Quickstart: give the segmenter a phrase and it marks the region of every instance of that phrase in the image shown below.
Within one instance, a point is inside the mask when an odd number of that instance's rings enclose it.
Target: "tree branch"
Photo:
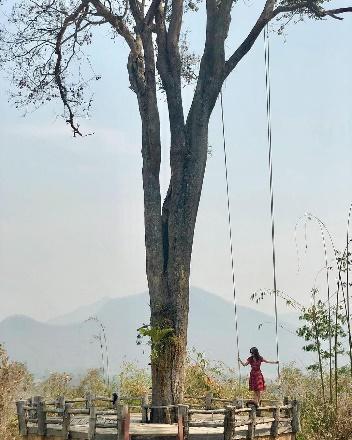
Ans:
[[[143,26],[144,14],[140,7],[138,0],[129,0],[130,7],[131,11],[139,32]]]
[[[85,0],[80,4],[76,10],[66,17],[56,39],[55,54],[57,55],[57,59],[54,70],[54,75],[56,83],[59,89],[60,96],[65,107],[69,111],[69,116],[67,120],[73,130],[74,136],[78,135],[83,136],[79,129],[78,125],[75,124],[74,119],[74,114],[71,106],[68,99],[67,93],[67,89],[61,78],[62,69],[61,65],[62,61],[62,54],[61,50],[62,46],[62,41],[65,33],[68,27],[77,20],[80,15],[85,11],[89,3],[89,0]],[[77,26],[76,28],[75,36],[77,33]]]
[[[343,14],[348,12],[352,12],[352,7],[346,7],[342,8],[334,9],[324,11],[324,15],[326,15],[339,20],[343,20],[343,17],[339,17],[336,15]]]
[[[181,72],[181,62],[179,45],[179,41],[183,12],[182,0],[173,0],[170,25],[168,30],[166,29],[165,18],[166,10],[160,5],[155,17],[158,50],[157,63],[158,70],[167,98],[171,138],[170,155],[170,164],[172,171],[172,182],[180,176],[180,172],[176,172],[176,168],[183,169],[183,158],[185,154],[185,134],[184,115],[182,97]]]
[[[169,27],[168,32],[168,47],[175,47],[178,45],[180,34],[182,24],[183,12],[183,0],[172,0],[172,9]]]
[[[89,6],[90,2],[96,8],[97,14],[102,17],[103,21],[93,23],[100,24],[104,22],[109,22],[112,26],[125,40],[137,59],[138,53],[136,42],[132,34],[129,30],[127,26],[120,17],[115,15],[103,4],[98,0],[82,0],[78,7],[70,14],[66,16],[56,38],[55,51],[57,58],[54,69],[54,78],[59,90],[60,96],[63,103],[68,112],[68,117],[67,121],[73,130],[74,136],[78,135],[83,136],[74,120],[74,112],[72,107],[72,103],[68,97],[68,91],[63,81],[62,76],[64,70],[66,70],[67,66],[75,52],[75,43],[78,33],[89,25],[89,22],[81,28],[82,21],[89,13]],[[74,37],[73,49],[73,53],[66,64],[66,67],[62,68],[62,48],[65,42]],[[72,34],[65,38],[64,37],[67,30],[75,22],[75,29]]]
[[[352,12],[352,7],[347,7],[335,9],[327,10],[320,8],[315,4],[310,1],[303,2],[292,6],[279,6],[274,10],[274,0],[267,0],[267,1],[261,14],[257,21],[248,35],[228,60],[225,64],[225,70],[224,79],[228,76],[237,65],[240,60],[246,55],[251,48],[265,26],[275,17],[282,13],[293,12],[291,13],[309,11],[318,18],[322,18],[328,16],[340,20],[344,19],[342,17],[338,17],[338,15],[343,13]]]
[[[131,32],[126,25],[123,20],[123,16],[116,15],[112,13],[109,9],[98,0],[89,0],[93,5],[97,11],[106,21],[110,23],[112,27],[116,30],[118,34],[124,38],[129,47],[131,51],[136,52],[136,43],[134,38]]]
[[[350,12],[352,12],[352,7],[347,7],[339,8],[335,9],[325,10],[316,6],[311,3],[313,2],[306,1],[308,2],[303,2],[297,5],[291,6],[278,6],[273,12],[273,17],[275,17],[282,13],[293,12],[291,13],[297,12],[301,12],[305,10],[305,9],[310,12],[314,14],[317,18],[323,18],[327,16],[340,20],[343,20],[343,17],[339,17],[338,15]]]
[[[205,45],[200,66],[196,89],[191,107],[187,119],[187,123],[194,123],[193,119],[196,114],[200,110],[204,118],[208,119],[212,111],[221,88],[224,79],[225,57],[225,41],[227,37],[232,15],[230,15],[232,2],[228,0],[224,0],[220,3],[215,0],[207,0],[206,3],[207,16]]]
[[[129,5],[128,0],[125,0],[125,8],[123,14],[118,16],[120,20],[123,20],[127,15],[129,9]]]
[[[161,0],[153,0],[150,6],[144,19],[144,24],[149,27],[151,25],[154,18],[156,14],[158,9],[161,2]]]
[[[275,0],[267,0],[263,10],[259,17],[257,21],[248,35],[241,44],[232,55],[225,63],[224,80],[228,76],[237,65],[238,63],[249,51],[265,26],[274,16],[274,8]]]

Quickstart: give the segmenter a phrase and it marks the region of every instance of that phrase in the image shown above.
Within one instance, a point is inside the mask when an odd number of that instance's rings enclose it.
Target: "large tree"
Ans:
[[[206,27],[203,52],[198,65],[192,66],[195,59],[187,49],[187,44],[182,37],[183,15],[188,11],[197,10],[199,1],[167,0],[16,0],[6,28],[1,33],[1,62],[10,67],[14,85],[12,98],[18,106],[30,103],[39,104],[55,98],[61,99],[65,108],[65,116],[75,135],[82,135],[76,116],[90,108],[90,101],[85,98],[86,79],[82,78],[84,68],[75,70],[81,61],[83,46],[92,43],[94,27],[108,26],[115,36],[123,39],[129,50],[127,68],[131,90],[136,94],[142,126],[142,142],[146,268],[150,298],[151,316],[149,334],[152,338],[152,362],[153,402],[156,406],[182,402],[186,350],[189,301],[189,279],[194,231],[207,158],[209,120],[223,83],[249,51],[265,26],[271,21],[282,18],[284,23],[292,18],[339,19],[344,12],[352,12],[352,8],[326,9],[324,0],[267,0],[249,33],[229,55],[225,55],[225,43],[229,32],[232,12],[237,2],[233,0],[206,0]],[[171,176],[165,201],[161,199],[159,175],[161,158],[161,143],[158,92],[159,87],[164,90],[168,106],[170,137],[170,162]],[[192,105],[185,115],[182,94],[182,82],[193,78],[196,83]]]

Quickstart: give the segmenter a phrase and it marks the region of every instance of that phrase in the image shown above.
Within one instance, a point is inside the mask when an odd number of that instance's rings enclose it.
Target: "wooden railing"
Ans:
[[[93,397],[74,399],[66,399],[62,398],[52,401],[46,401],[39,396],[26,400],[17,401],[17,410],[20,435],[27,436],[30,432],[43,436],[47,435],[48,427],[57,426],[61,431],[60,436],[64,439],[69,439],[70,427],[73,419],[83,415],[88,432],[88,440],[95,440],[96,428],[105,429],[115,429],[119,439],[129,439],[129,434],[130,415],[128,406],[119,403],[113,407],[111,399],[104,397]],[[106,417],[110,421],[105,421]]]
[[[295,434],[299,431],[299,405],[297,401],[287,402],[283,404],[268,405],[257,408],[253,405],[249,407],[242,407],[231,405],[221,408],[214,407],[215,402],[228,403],[222,399],[214,399],[211,403],[208,396],[207,408],[195,408],[188,405],[156,406],[151,405],[147,396],[139,397],[121,397],[113,406],[111,398],[89,395],[85,398],[71,399],[60,398],[49,401],[37,396],[28,400],[17,401],[18,422],[20,434],[24,436],[31,434],[46,436],[49,428],[59,431],[59,436],[66,440],[70,437],[70,432],[72,425],[77,425],[78,418],[82,417],[81,424],[86,426],[88,440],[94,440],[96,436],[96,430],[112,429],[116,433],[119,440],[130,440],[130,409],[142,409],[142,422],[147,424],[150,420],[150,411],[164,411],[166,423],[174,424],[175,416],[177,421],[177,440],[188,440],[190,428],[223,428],[224,440],[234,440],[239,433],[245,431],[245,437],[250,440],[255,438],[256,432],[260,427],[265,427],[271,438],[275,439],[284,428],[288,432]],[[130,402],[130,406],[123,402]]]
[[[179,425],[181,421],[183,428],[183,439],[189,438],[189,430],[193,427],[211,427],[213,428],[224,427],[224,440],[234,440],[240,429],[247,429],[246,438],[250,440],[255,438],[257,427],[270,425],[269,434],[271,438],[277,438],[280,432],[280,427],[284,428],[286,432],[296,434],[300,430],[299,413],[299,402],[295,400],[288,404],[260,407],[252,406],[248,408],[238,408],[230,406],[220,409],[205,410],[199,409],[193,409],[183,405],[179,405]],[[196,420],[194,416],[201,416],[210,417],[219,416],[214,420]]]
[[[229,398],[220,398],[214,397],[213,392],[208,392],[203,396],[192,396],[186,395],[184,399],[185,403],[193,408],[202,409],[209,409],[207,410],[228,406],[226,405],[240,406],[244,407],[248,403],[252,401],[252,399],[236,398],[231,399]],[[274,405],[280,401],[273,399],[262,399],[260,404],[267,405]]]

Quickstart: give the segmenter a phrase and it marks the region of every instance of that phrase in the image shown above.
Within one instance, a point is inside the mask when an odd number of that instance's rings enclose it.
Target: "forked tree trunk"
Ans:
[[[209,120],[224,78],[224,52],[223,43],[226,32],[226,26],[216,33],[216,38],[221,40],[222,44],[208,44],[202,59],[197,85],[191,108],[185,122],[182,103],[181,66],[177,43],[180,23],[176,24],[178,17],[172,27],[174,38],[167,38],[157,16],[155,21],[161,25],[157,38],[159,48],[157,61],[155,60],[154,45],[151,30],[143,28],[137,51],[130,54],[128,66],[131,88],[136,92],[142,124],[142,143],[146,268],[150,300],[152,330],[173,329],[171,333],[157,346],[152,342],[152,402],[154,406],[174,405],[183,402],[189,304],[189,285],[190,267],[194,233],[208,151],[208,128]],[[167,98],[171,139],[170,154],[171,177],[167,194],[162,206],[159,179],[161,156],[160,123],[156,89],[156,66],[161,77]],[[165,411],[153,411],[153,421],[164,421]],[[207,34],[209,38],[214,35],[214,21],[209,19],[207,26]]]
[[[207,139],[208,127],[208,118],[202,123],[198,119],[196,124],[191,123],[185,129],[186,150],[190,153],[178,158],[178,167],[172,170],[173,174],[168,192],[162,208],[161,221],[161,246],[157,246],[162,255],[156,258],[156,249],[156,245],[159,233],[155,234],[155,228],[152,233],[154,240],[149,236],[152,226],[148,227],[147,223],[156,219],[160,212],[148,212],[146,207],[151,206],[145,199],[145,214],[147,262],[147,276],[150,296],[151,316],[151,327],[156,328],[172,328],[173,332],[161,346],[152,358],[152,402],[156,406],[174,405],[183,402],[186,354],[187,350],[187,336],[189,305],[189,287],[190,267],[194,233],[207,156],[208,143]],[[165,411],[153,411],[153,421],[164,421]],[[145,198],[151,196],[145,187]],[[148,180],[149,176],[144,176],[144,182]]]

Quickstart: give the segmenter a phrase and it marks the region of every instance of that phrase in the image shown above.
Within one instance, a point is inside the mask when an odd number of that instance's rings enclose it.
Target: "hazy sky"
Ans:
[[[95,136],[74,139],[62,119],[56,117],[62,110],[61,103],[45,107],[24,117],[7,102],[8,81],[1,80],[0,111],[1,115],[0,188],[0,319],[12,314],[24,314],[45,320],[105,296],[124,296],[146,290],[140,143],[140,126],[135,96],[128,88],[126,69],[126,50],[121,43],[113,43],[108,32],[102,32],[91,49],[94,69],[103,79],[94,85],[95,103],[91,119],[82,123],[87,131],[95,131]],[[325,221],[339,248],[344,246],[348,208],[352,200],[352,113],[351,109],[352,45],[352,15],[343,20],[309,21],[288,27],[286,36],[271,34],[272,111],[277,239],[278,287],[306,303],[316,274],[324,263],[318,227],[312,223],[308,228],[308,251],[302,260],[302,269],[298,274],[294,235],[295,223],[305,212],[310,211]],[[265,105],[263,41],[260,37],[254,48],[225,84],[224,95],[238,294],[240,304],[250,304],[249,296],[256,289],[272,287],[270,227]],[[218,104],[212,116],[209,141],[213,151],[208,163],[195,236],[191,283],[232,300],[220,115]],[[234,10],[231,35],[227,44],[229,54],[254,21],[260,5],[240,2]],[[168,130],[166,104],[161,99],[161,112],[163,139],[163,159],[161,181],[164,191],[168,182]],[[193,31],[192,40],[196,48],[200,47],[204,33],[204,16],[200,15],[189,18],[187,24]],[[186,105],[190,104],[192,87],[184,90]],[[299,245],[304,247],[303,230],[299,228]],[[272,307],[269,303],[262,306],[268,311]],[[323,277],[317,281],[323,286]]]

